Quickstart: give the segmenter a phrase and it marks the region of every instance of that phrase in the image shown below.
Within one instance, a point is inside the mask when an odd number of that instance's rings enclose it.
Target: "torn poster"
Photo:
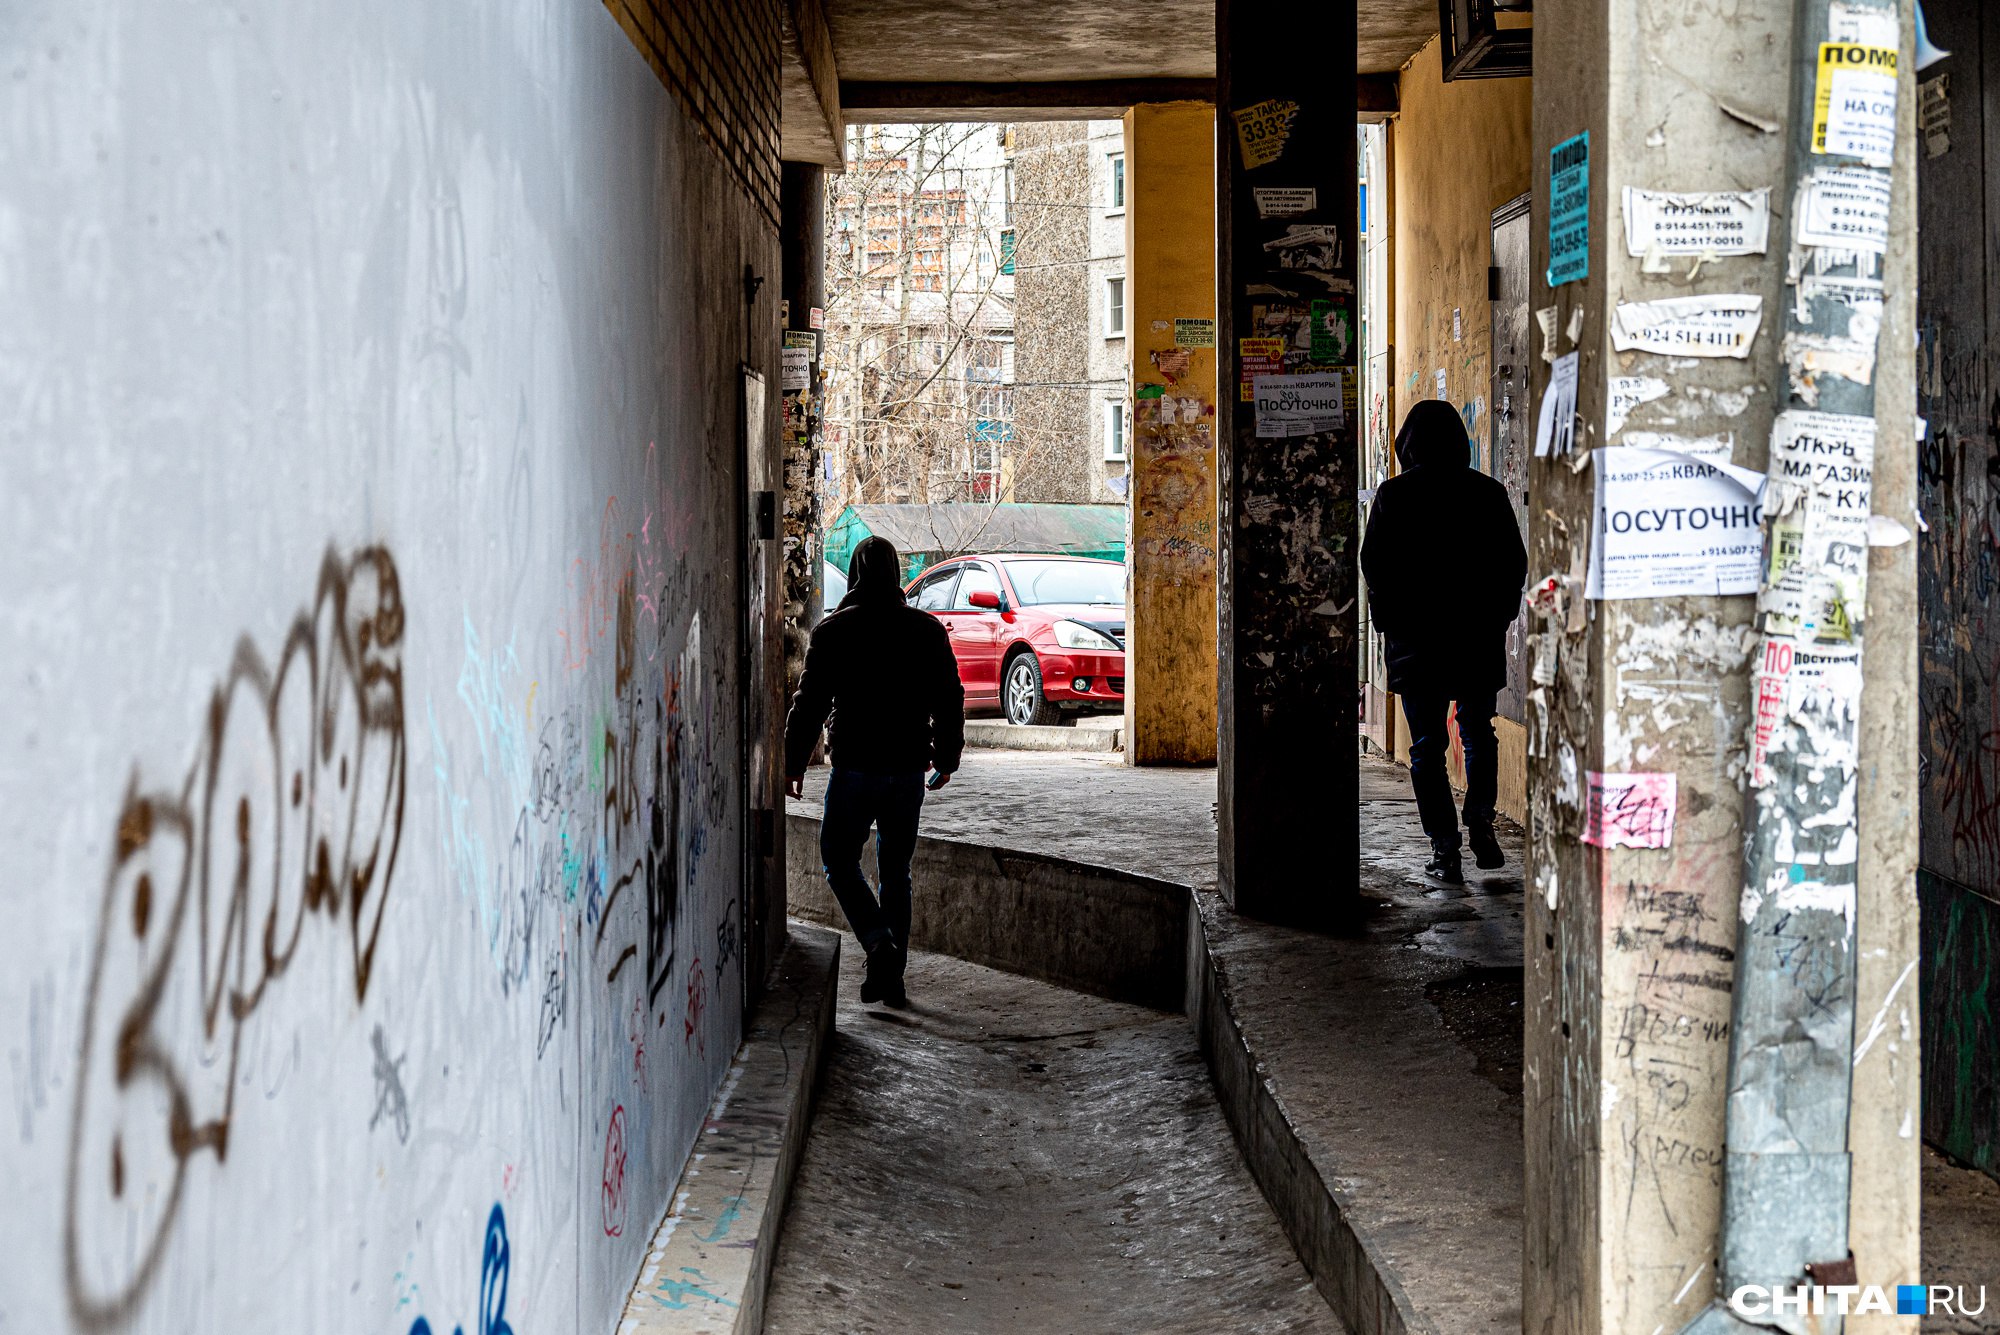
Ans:
[[[1546,278],[1551,288],[1589,277],[1589,136],[1587,131],[1555,145],[1550,152],[1549,235],[1550,260]]]
[[[1538,415],[1535,457],[1565,456],[1571,453],[1574,443],[1575,414],[1578,388],[1580,352],[1572,351],[1557,358],[1553,363],[1550,381],[1545,391]]]
[[[1662,432],[1642,431],[1629,431],[1620,439],[1623,446],[1684,454],[1710,464],[1720,465],[1732,463],[1734,450],[1734,433],[1724,433],[1699,437],[1691,437]]]
[[[1815,89],[1813,153],[1858,158],[1871,165],[1886,168],[1891,164],[1896,135],[1897,51],[1894,47],[1847,42],[1825,42],[1820,44]]]
[[[1760,489],[1763,474],[1674,452],[1619,446],[1594,449],[1596,514],[1586,597],[1601,600],[1697,595],[1751,594],[1757,591],[1762,549]]]
[[[1627,186],[1622,194],[1628,254],[1637,258],[1653,252],[1669,255],[1710,255],[1723,256],[1761,254],[1767,251],[1770,214],[1769,189],[1688,193],[1653,191]]]
[[[1309,213],[1317,209],[1317,191],[1315,187],[1254,187],[1253,194],[1259,218],[1286,217]]]
[[[1239,338],[1239,364],[1241,380],[1239,398],[1240,402],[1253,402],[1253,383],[1258,377],[1282,374],[1285,339],[1281,337],[1258,336]]]
[[[1749,294],[1716,294],[1617,304],[1612,321],[1613,346],[1616,351],[1640,351],[1679,356],[1747,358],[1761,321],[1762,297]]]
[[[1259,439],[1301,436],[1339,429],[1346,421],[1341,371],[1329,371],[1295,375],[1265,375],[1256,377],[1253,386],[1255,409],[1255,434]]]
[[[1282,155],[1300,104],[1291,100],[1269,99],[1232,112],[1236,123],[1244,168],[1254,170],[1275,161]]]
[[[1436,391],[1434,397],[1440,400],[1449,400],[1447,371],[1443,368],[1436,368],[1435,373],[1435,381]]]
[[[1779,413],[1772,432],[1766,504],[1773,518],[1766,576],[1757,607],[1767,632],[1830,643],[1852,642],[1865,595],[1869,510],[1876,425],[1873,418],[1809,411]]]
[[[1677,777],[1674,773],[1650,772],[1611,773],[1586,771],[1585,825],[1581,841],[1602,848],[1670,848],[1677,807]]]
[[[1767,787],[1773,777],[1769,763],[1772,739],[1781,720],[1796,712],[1825,713],[1829,703],[1858,704],[1861,687],[1860,653],[1857,648],[1800,645],[1788,639],[1765,637],[1755,676],[1751,766],[1752,787]],[[1852,762],[1852,742],[1845,760]]]
[[[1796,240],[1803,245],[1820,245],[1884,254],[1889,230],[1890,176],[1886,171],[1865,167],[1834,167],[1815,170],[1802,186],[1803,204],[1797,211]]]
[[[1317,278],[1334,289],[1333,276],[1342,263],[1343,243],[1337,228],[1329,225],[1290,224],[1282,236],[1264,243],[1262,248],[1280,270]]]

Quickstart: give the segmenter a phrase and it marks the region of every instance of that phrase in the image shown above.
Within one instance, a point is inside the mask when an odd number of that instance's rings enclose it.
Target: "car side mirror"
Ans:
[[[971,606],[985,610],[998,611],[1002,609],[1001,597],[997,592],[990,590],[973,590],[968,595],[968,601]]]

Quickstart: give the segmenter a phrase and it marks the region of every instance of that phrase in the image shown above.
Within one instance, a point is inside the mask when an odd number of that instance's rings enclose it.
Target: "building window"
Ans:
[[[1123,152],[1108,154],[1109,187],[1108,192],[1108,212],[1119,212],[1125,208],[1125,158]]]
[[[1122,337],[1125,333],[1125,278],[1121,276],[1105,278],[1105,338]]]
[[[1127,423],[1125,407],[1122,399],[1104,401],[1104,434],[1105,446],[1104,457],[1106,461],[1123,461],[1127,459]]]

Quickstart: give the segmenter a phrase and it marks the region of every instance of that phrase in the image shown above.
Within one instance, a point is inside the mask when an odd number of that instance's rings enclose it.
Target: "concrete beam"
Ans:
[[[1217,381],[1214,196],[1215,110],[1203,102],[1138,105],[1125,115],[1127,299],[1134,423],[1128,503],[1131,548],[1127,612],[1126,759],[1131,764],[1211,764],[1216,759],[1217,651],[1216,401]]]
[[[917,123],[936,120],[991,121],[1113,119],[1123,115],[1126,108],[1144,103],[1189,101],[1213,102],[1215,80],[1202,78],[1143,78],[1137,79],[983,82],[843,82],[839,97],[847,119],[857,123]]]
[[[1356,108],[1358,121],[1372,123],[1385,120],[1397,114],[1400,109],[1399,75],[1392,74],[1365,74],[1357,76]]]
[[[785,161],[814,163],[837,170],[844,168],[844,122],[836,57],[821,0],[785,0],[781,8],[781,155]]]

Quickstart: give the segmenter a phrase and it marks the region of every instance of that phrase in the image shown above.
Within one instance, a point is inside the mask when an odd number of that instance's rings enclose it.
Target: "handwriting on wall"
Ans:
[[[198,755],[178,783],[154,787],[134,772],[117,822],[91,962],[67,1168],[64,1238],[66,1287],[73,1316],[85,1328],[103,1328],[127,1318],[159,1264],[196,1156],[227,1159],[242,1036],[268,989],[280,983],[302,943],[344,937],[357,1002],[365,997],[401,835],[405,796],[404,609],[395,563],[386,549],[371,546],[348,559],[327,553],[313,601],[292,623],[273,666],[246,636],[212,696]],[[326,922],[308,931],[307,919],[317,912]]]
[[[477,1312],[476,1335],[512,1335],[512,1328],[505,1317],[510,1267],[510,1250],[503,1207],[496,1201],[489,1215],[482,1246],[479,1302]],[[420,1316],[411,1325],[408,1335],[435,1335],[428,1319]],[[465,1335],[465,1326],[454,1326],[454,1335]]]

